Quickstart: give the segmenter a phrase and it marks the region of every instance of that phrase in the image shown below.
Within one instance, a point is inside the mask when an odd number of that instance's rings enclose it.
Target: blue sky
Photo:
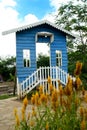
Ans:
[[[50,1],[55,1],[55,2],[58,0],[0,0],[0,18],[1,16],[0,21],[0,57],[1,57],[5,56],[4,57],[12,55],[13,56],[17,55],[16,54],[16,45],[15,34],[5,35],[7,36],[2,36],[2,32],[7,30],[15,28],[23,25],[28,24],[39,21],[43,19],[47,19],[49,18],[51,22],[54,19],[53,16],[49,15],[50,13],[54,13],[56,8],[55,7],[55,3],[51,4],[52,2]]]
[[[56,13],[57,15],[57,11],[61,3],[63,3],[68,1],[70,0],[0,0],[0,57],[13,56],[17,55],[16,54],[16,45],[15,34],[11,34],[4,36],[3,37],[2,32],[7,30],[11,29],[24,25],[34,23],[41,20],[46,19],[50,21],[50,22],[54,22],[55,16]]]
[[[50,4],[49,0],[24,0],[26,1],[22,0],[17,0],[17,7],[16,8],[19,13],[20,13],[20,17],[22,17],[22,19],[25,15],[29,14],[33,14],[37,16],[35,17],[39,17],[37,18],[42,19],[45,14],[50,13],[54,10],[53,9],[50,5]]]

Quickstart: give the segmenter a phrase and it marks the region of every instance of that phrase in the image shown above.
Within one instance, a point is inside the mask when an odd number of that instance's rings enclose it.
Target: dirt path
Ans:
[[[7,99],[3,100],[0,100],[0,130],[14,130],[15,119],[14,116],[14,108],[17,108],[18,110],[19,116],[21,111],[22,105],[23,105],[21,101],[19,101],[16,97],[14,98]],[[28,110],[31,111],[32,106],[30,105],[28,105]]]

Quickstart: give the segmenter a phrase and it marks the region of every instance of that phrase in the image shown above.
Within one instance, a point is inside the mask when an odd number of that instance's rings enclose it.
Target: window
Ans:
[[[62,66],[62,52],[58,50],[56,50],[56,66],[60,66],[58,67]]]
[[[26,49],[24,49],[23,52],[23,59],[24,67],[30,67],[30,50]]]

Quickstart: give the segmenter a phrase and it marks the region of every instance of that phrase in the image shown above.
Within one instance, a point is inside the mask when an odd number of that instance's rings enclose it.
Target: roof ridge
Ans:
[[[35,27],[46,23],[47,24],[65,33],[68,35],[69,35],[75,38],[80,38],[67,30],[64,29],[49,21],[45,19],[43,20],[33,23],[25,25],[12,29],[2,32],[2,35],[4,35],[16,32],[21,31],[26,29]]]

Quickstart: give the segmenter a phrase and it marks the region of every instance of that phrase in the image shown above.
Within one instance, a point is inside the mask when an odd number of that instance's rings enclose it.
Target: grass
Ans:
[[[12,95],[11,95],[3,94],[5,95],[0,95],[0,100],[9,99],[7,98],[16,97]]]

